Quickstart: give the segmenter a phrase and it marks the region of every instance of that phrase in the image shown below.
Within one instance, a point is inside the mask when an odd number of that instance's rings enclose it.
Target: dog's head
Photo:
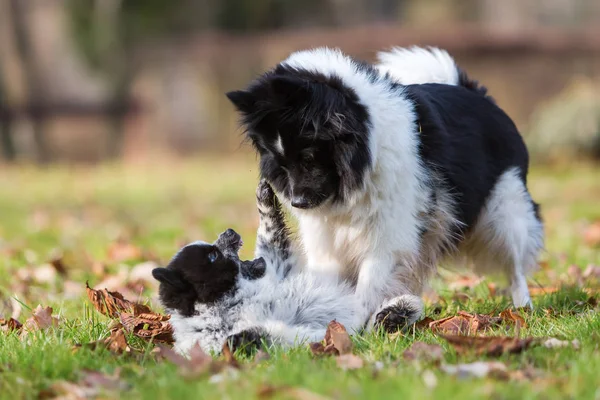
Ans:
[[[260,271],[261,265],[263,274],[265,265],[262,259],[251,261],[241,261],[238,256],[238,252],[242,244],[241,236],[232,229],[228,229],[212,244],[201,242],[194,242],[183,247],[172,259],[166,268],[157,268],[152,271],[152,276],[160,282],[159,291],[160,300],[165,308],[177,311],[184,316],[190,316],[194,314],[194,304],[199,303],[215,303],[227,296],[234,295],[238,279],[241,275],[247,279],[249,275],[254,279],[261,276]]]
[[[261,175],[269,181],[276,191],[289,201],[294,208],[305,209],[315,208],[329,200],[336,202],[344,200],[345,195],[362,184],[363,175],[371,160],[368,139],[369,116],[367,110],[360,102],[355,92],[336,75],[326,75],[311,70],[298,68],[283,63],[255,81],[245,90],[229,92],[227,96],[241,114],[247,136],[260,156]]]

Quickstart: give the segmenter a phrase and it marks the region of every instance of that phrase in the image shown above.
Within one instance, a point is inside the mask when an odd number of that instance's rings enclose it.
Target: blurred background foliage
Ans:
[[[112,158],[133,159],[154,156],[158,153],[193,154],[200,152],[242,152],[235,114],[222,93],[241,86],[297,49],[325,45],[339,47],[350,54],[373,62],[376,51],[395,45],[433,45],[446,48],[471,75],[483,82],[524,133],[537,161],[554,161],[583,156],[597,159],[600,152],[600,100],[597,94],[600,80],[600,2],[593,0],[304,0],[0,0],[0,146],[4,160],[91,162]]]

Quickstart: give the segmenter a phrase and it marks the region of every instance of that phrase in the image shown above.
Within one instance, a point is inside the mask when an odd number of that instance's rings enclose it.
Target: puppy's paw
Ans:
[[[254,260],[242,261],[241,264],[240,270],[244,278],[249,280],[253,280],[261,278],[265,275],[266,271],[266,263],[263,257],[260,257]]]
[[[272,188],[268,182],[263,178],[259,183],[256,192],[256,196],[258,205],[263,212],[267,212],[272,209],[277,207],[277,199],[275,194]]]
[[[407,328],[416,322],[422,317],[424,310],[423,302],[419,297],[412,295],[403,295],[392,299],[384,304],[379,311],[374,313],[369,324],[373,328],[377,329],[381,327],[385,332],[392,333]]]
[[[245,353],[249,353],[256,349],[262,347],[263,339],[266,339],[266,335],[262,329],[258,328],[251,328],[242,331],[238,333],[231,335],[227,338],[227,342],[232,352],[239,350]]]

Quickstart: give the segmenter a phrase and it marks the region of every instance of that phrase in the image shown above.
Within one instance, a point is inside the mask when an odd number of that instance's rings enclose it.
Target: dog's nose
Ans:
[[[310,207],[310,203],[306,197],[302,196],[294,196],[291,201],[291,205],[296,208],[302,209],[306,209]]]

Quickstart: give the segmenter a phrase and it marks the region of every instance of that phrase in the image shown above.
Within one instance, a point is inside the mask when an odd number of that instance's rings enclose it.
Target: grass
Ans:
[[[116,356],[105,350],[72,350],[73,345],[101,339],[108,336],[110,320],[93,310],[83,292],[74,291],[65,280],[83,288],[87,279],[93,285],[135,265],[135,261],[117,262],[108,256],[109,246],[121,239],[143,249],[143,257],[165,263],[183,243],[198,239],[211,240],[225,228],[234,227],[245,239],[243,257],[250,257],[257,220],[254,204],[254,189],[257,179],[256,160],[241,156],[231,160],[209,158],[193,161],[136,165],[104,165],[97,167],[52,167],[42,170],[27,166],[4,167],[0,182],[0,317],[12,297],[23,304],[22,323],[37,304],[52,306],[62,321],[57,328],[31,334],[24,340],[16,334],[0,333],[0,398],[33,398],[59,380],[77,381],[84,369],[97,370],[110,374],[118,371],[129,387],[119,395],[130,398],[254,398],[265,385],[301,387],[332,398],[452,398],[568,398],[587,399],[600,398],[597,381],[600,374],[600,314],[585,302],[589,296],[579,288],[567,288],[535,299],[536,309],[525,314],[527,325],[520,335],[580,340],[581,348],[546,349],[538,346],[519,354],[499,357],[512,370],[534,367],[542,376],[534,382],[493,379],[461,379],[443,374],[436,366],[403,361],[402,352],[416,341],[441,344],[446,350],[444,363],[465,363],[483,358],[457,355],[443,340],[427,331],[412,331],[396,338],[375,334],[354,338],[357,353],[367,361],[363,370],[341,371],[332,358],[314,359],[305,346],[287,352],[270,348],[271,359],[240,371],[238,375],[215,383],[206,378],[187,380],[180,376],[176,366],[156,359],[150,352],[151,346],[129,337],[132,345],[146,351],[141,357]],[[568,170],[533,168],[529,180],[534,198],[542,204],[547,227],[547,253],[543,256],[549,268],[538,273],[531,282],[552,286],[565,275],[569,265],[600,264],[600,251],[582,243],[582,231],[587,223],[600,218],[600,170],[586,164],[571,166]],[[490,297],[485,283],[467,291],[468,297],[456,297],[441,280],[435,285],[441,298],[426,311],[436,319],[462,311],[483,313],[498,312],[509,306],[508,297]],[[46,262],[60,251],[69,275],[43,283],[22,273]],[[140,298],[158,309],[155,290],[149,285]],[[436,384],[425,385],[423,371],[432,370]],[[492,334],[514,334],[511,328],[497,327]],[[104,263],[106,271],[99,274],[93,263]]]

